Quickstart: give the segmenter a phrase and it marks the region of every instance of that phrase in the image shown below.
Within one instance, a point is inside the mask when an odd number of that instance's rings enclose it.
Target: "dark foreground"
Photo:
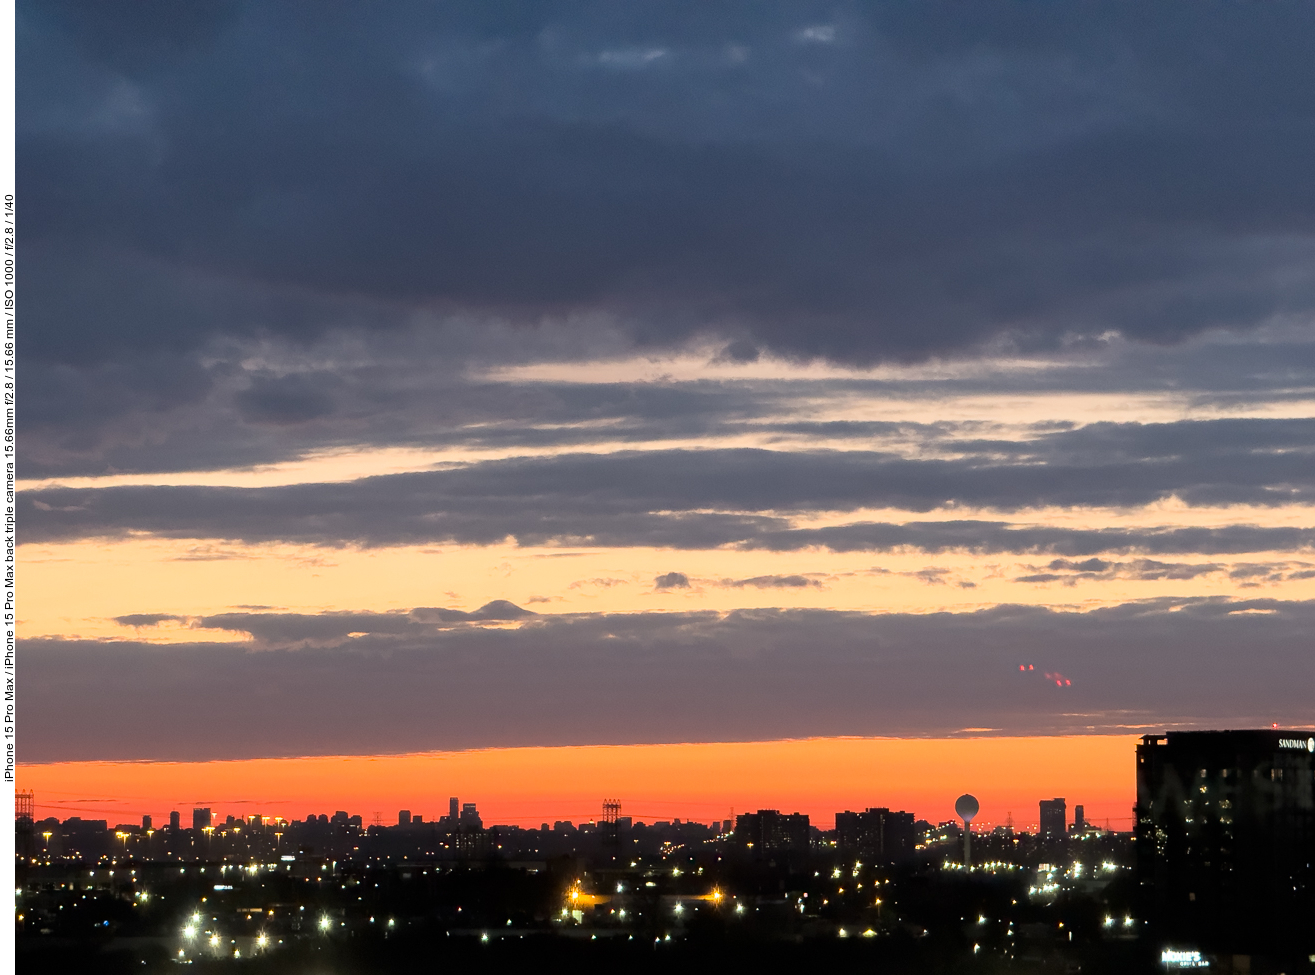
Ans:
[[[723,972],[778,971],[842,973],[1030,973],[1148,973],[1158,970],[1148,947],[1135,945],[1098,946],[1079,959],[1041,954],[1029,958],[975,957],[956,946],[927,944],[899,936],[879,939],[820,939],[797,942],[749,941],[713,936],[654,942],[609,938],[594,940],[547,934],[514,935],[482,941],[479,935],[449,935],[439,929],[393,937],[295,945],[275,955],[239,961],[199,959],[185,965],[177,964],[163,945],[107,944],[103,946],[39,943],[20,947],[17,970],[26,973],[171,973],[245,973],[249,975],[357,975],[530,970],[537,972]]]

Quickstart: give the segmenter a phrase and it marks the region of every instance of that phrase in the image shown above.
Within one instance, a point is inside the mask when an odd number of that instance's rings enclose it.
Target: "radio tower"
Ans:
[[[34,854],[35,827],[34,829],[35,814],[34,792],[17,792],[15,796],[16,830],[16,852],[20,857],[31,858]]]
[[[601,839],[603,849],[615,859],[619,854],[620,850],[619,817],[621,807],[619,799],[604,800],[603,807],[603,818],[601,824]]]

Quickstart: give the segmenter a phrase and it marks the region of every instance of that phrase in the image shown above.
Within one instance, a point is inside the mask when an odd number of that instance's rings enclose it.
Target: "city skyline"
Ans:
[[[476,797],[493,821],[526,826],[548,819],[590,819],[601,813],[601,795],[620,796],[626,814],[645,819],[722,820],[755,807],[789,807],[825,824],[838,809],[883,806],[909,809],[934,823],[953,818],[953,799],[967,788],[983,802],[978,825],[1035,825],[1037,800],[1067,792],[1095,824],[1130,832],[1135,789],[1131,759],[1138,737],[1081,737],[1012,741],[995,739],[866,741],[861,739],[667,746],[604,746],[558,749],[510,749],[374,758],[369,779],[351,789],[324,784],[345,764],[337,757],[180,765],[103,763],[84,766],[79,771],[92,792],[70,794],[62,766],[45,767],[25,779],[45,813],[87,818],[160,816],[170,808],[212,807],[216,814],[279,816],[295,820],[294,809],[317,812],[349,806],[372,822],[373,813],[403,807],[422,814],[445,812],[450,794]]]

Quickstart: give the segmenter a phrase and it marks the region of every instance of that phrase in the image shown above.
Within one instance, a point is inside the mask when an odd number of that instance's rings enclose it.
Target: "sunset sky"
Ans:
[[[1097,818],[1129,816],[1134,736],[1163,729],[1315,725],[1315,60],[1309,56],[1315,9],[1302,4],[403,3],[367,4],[20,2],[18,10],[18,157],[24,273],[20,460],[21,774],[42,815],[161,816],[195,802],[236,814],[433,809],[459,790],[496,822],[590,817],[613,795],[634,815],[712,819],[764,805],[807,811],[824,824],[840,806],[902,805],[936,821],[971,787],[991,820],[1035,821],[1037,799],[1064,794]]]

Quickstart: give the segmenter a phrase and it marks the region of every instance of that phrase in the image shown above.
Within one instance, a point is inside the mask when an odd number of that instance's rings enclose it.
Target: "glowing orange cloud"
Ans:
[[[192,805],[210,806],[219,816],[260,814],[292,818],[341,809],[392,824],[400,808],[433,817],[446,812],[449,795],[476,802],[486,823],[533,825],[557,819],[585,821],[598,817],[604,797],[621,797],[622,813],[646,821],[679,818],[707,822],[762,807],[809,813],[816,825],[830,827],[835,811],[880,806],[907,809],[934,822],[953,818],[953,802],[961,792],[973,792],[982,803],[977,825],[1002,824],[1011,813],[1016,826],[1025,829],[1036,822],[1038,799],[1060,796],[1084,805],[1089,821],[1129,830],[1134,799],[1134,736],[1077,736],[1071,737],[930,739],[814,739],[764,742],[495,749],[388,756],[302,758],[196,763],[65,763],[23,766],[19,773],[19,789],[35,791],[38,816],[108,818],[112,826],[151,813],[159,824],[175,808],[188,823]]]

